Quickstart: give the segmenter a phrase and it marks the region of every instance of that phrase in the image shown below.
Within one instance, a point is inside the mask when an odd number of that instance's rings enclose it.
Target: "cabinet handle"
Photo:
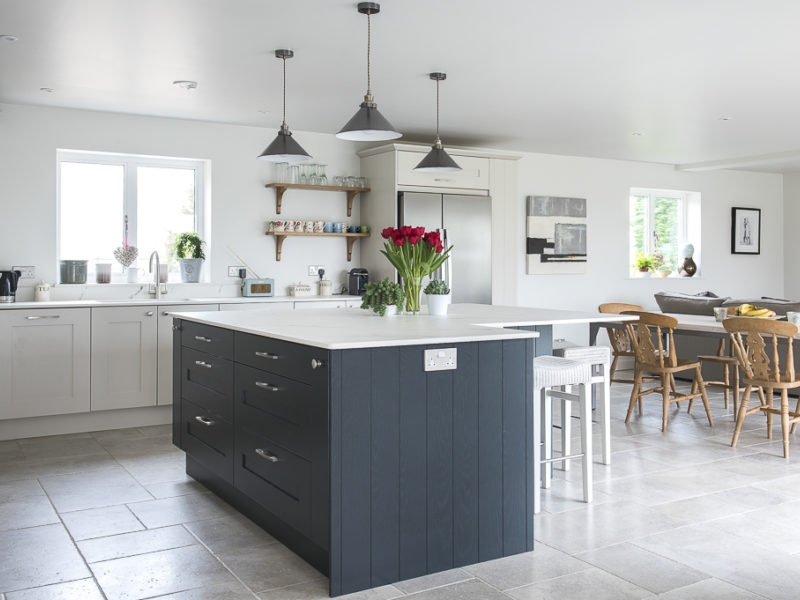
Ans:
[[[205,426],[211,426],[214,424],[214,420],[208,419],[202,416],[195,416],[195,420],[204,425]]]
[[[212,339],[204,336],[195,335],[194,338],[195,340],[208,343],[212,342]]]
[[[167,317],[165,316],[169,316],[169,313],[167,311],[163,311],[162,310],[161,315]]]
[[[207,369],[210,369],[214,366],[210,363],[208,363],[201,360],[197,360],[195,361],[194,361],[196,365]]]
[[[280,358],[280,356],[276,354],[273,353],[256,351],[255,355],[262,358],[268,358],[266,359],[276,360]]]
[[[144,315],[149,317],[154,315],[154,312],[152,311],[147,311]]]
[[[315,358],[311,360],[311,368],[314,369],[321,368],[326,366],[325,362]]]
[[[49,319],[55,319],[60,318],[60,315],[44,315],[40,316],[25,316],[26,320],[30,320]]]
[[[434,181],[439,182],[451,182],[455,181],[454,179],[442,178],[434,178]]]
[[[256,454],[270,462],[275,463],[279,462],[280,458],[278,456],[260,448],[256,448],[255,451]]]
[[[280,390],[280,388],[276,386],[274,386],[269,383],[257,381],[256,380],[255,385],[260,388],[275,392]]]

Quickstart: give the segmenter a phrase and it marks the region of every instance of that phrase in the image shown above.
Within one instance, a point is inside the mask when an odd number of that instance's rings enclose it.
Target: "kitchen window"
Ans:
[[[655,259],[656,263],[654,270],[671,271],[673,276],[677,276],[677,269],[683,261],[683,252],[688,243],[695,247],[693,258],[699,268],[700,246],[700,194],[695,192],[638,188],[633,188],[630,192],[629,217],[629,262],[631,270],[635,270],[634,263],[640,253]]]
[[[149,256],[154,250],[158,252],[162,264],[168,264],[170,275],[180,273],[172,244],[178,234],[189,231],[199,233],[201,238],[208,239],[204,221],[205,161],[134,155],[59,150],[58,155],[58,206],[59,260],[89,260],[91,274],[96,263],[111,262],[116,281],[121,281],[122,267],[113,257],[114,249],[127,243],[138,248],[138,259],[132,266],[140,268],[140,276],[147,270]]]

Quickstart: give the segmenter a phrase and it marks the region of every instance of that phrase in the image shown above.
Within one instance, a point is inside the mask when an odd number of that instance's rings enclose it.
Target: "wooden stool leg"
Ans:
[[[731,446],[736,447],[745,416],[746,416],[747,409],[752,389],[752,385],[747,385],[743,396],[740,402],[737,417],[735,429],[732,440]]]
[[[582,448],[583,454],[582,461],[584,501],[588,503],[592,502],[592,467],[593,459],[592,436],[591,405],[590,395],[591,385],[585,385],[581,384],[579,388],[581,416],[581,428]]]
[[[632,390],[625,422],[627,424],[629,423],[634,407],[639,400],[640,415],[641,413],[641,398],[639,397],[639,393],[642,383],[641,379],[642,377],[642,372],[637,368],[635,372],[633,389]]]
[[[772,388],[767,388],[766,393],[765,391],[767,410],[766,409],[767,425],[767,429],[768,439],[772,439],[773,435],[773,411],[772,413],[774,397],[774,392]]]
[[[669,406],[670,394],[669,378],[668,374],[661,374],[662,398],[662,432],[667,431],[668,421]]]
[[[724,363],[723,366],[724,400],[724,407],[727,411],[729,407],[730,386],[729,367],[727,363]]]
[[[781,420],[782,436],[784,456],[785,460],[789,458],[789,442],[788,438],[789,432],[788,390],[784,387],[781,391]]]
[[[538,514],[541,509],[541,480],[543,472],[541,461],[543,449],[541,442],[541,423],[536,423],[537,416],[541,419],[542,407],[542,399],[544,395],[544,389],[534,389],[533,400],[533,422],[532,426],[533,432],[533,444],[534,462],[533,466],[534,474],[533,478],[534,508],[534,514]]]
[[[697,380],[697,384],[700,391],[702,401],[708,418],[709,426],[713,427],[713,421],[710,409],[706,388],[706,386],[702,377],[702,373],[700,367],[695,368],[695,379]]]
[[[736,415],[737,413],[737,408],[739,400],[739,384],[740,386],[739,377],[739,373],[738,366],[734,364],[733,369],[733,414]]]
[[[619,356],[615,354],[612,361],[610,368],[609,379],[613,381],[614,376],[617,368],[617,364],[619,359]]]
[[[571,454],[571,402],[562,399],[560,404],[561,406],[561,446],[562,456],[567,456]],[[561,461],[562,470],[568,471],[570,467],[569,460]],[[569,393],[573,393],[573,386],[565,386],[565,391]]]

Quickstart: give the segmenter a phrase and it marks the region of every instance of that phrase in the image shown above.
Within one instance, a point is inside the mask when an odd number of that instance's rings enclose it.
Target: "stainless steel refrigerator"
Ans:
[[[454,246],[450,259],[434,277],[445,280],[451,288],[453,303],[477,303],[492,304],[491,236],[492,232],[491,209],[491,197],[485,196],[411,192],[398,192],[398,226],[424,226],[426,231],[440,230],[447,243]]]

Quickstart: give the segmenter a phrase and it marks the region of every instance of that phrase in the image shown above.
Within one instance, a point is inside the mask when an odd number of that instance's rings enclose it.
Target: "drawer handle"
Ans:
[[[198,366],[208,369],[211,369],[214,365],[201,360],[195,360],[194,363]]]
[[[212,342],[212,339],[204,336],[195,335],[194,338],[195,340],[203,342],[208,343]]]
[[[279,462],[280,458],[276,455],[264,450],[260,448],[256,448],[255,453],[266,460],[270,462],[275,463]]]
[[[30,320],[49,319],[56,319],[60,318],[60,315],[44,315],[40,316],[25,316],[26,320]]]
[[[313,369],[322,368],[326,366],[325,362],[315,358],[311,360],[311,368]]]
[[[214,425],[214,421],[210,419],[208,419],[202,416],[195,416],[195,420],[204,425],[205,426],[210,426]]]
[[[434,181],[439,182],[451,182],[455,181],[454,179],[444,178],[434,178]]]
[[[167,317],[165,316],[169,316],[169,312],[167,311],[163,311],[162,310],[161,315]]]
[[[280,387],[274,386],[269,383],[257,381],[256,380],[255,385],[260,388],[275,392],[279,391]]]
[[[280,356],[276,354],[267,352],[256,351],[255,354],[256,356],[273,360],[276,360],[280,358]]]
[[[152,311],[147,311],[144,315],[149,317],[154,315],[154,312]]]

